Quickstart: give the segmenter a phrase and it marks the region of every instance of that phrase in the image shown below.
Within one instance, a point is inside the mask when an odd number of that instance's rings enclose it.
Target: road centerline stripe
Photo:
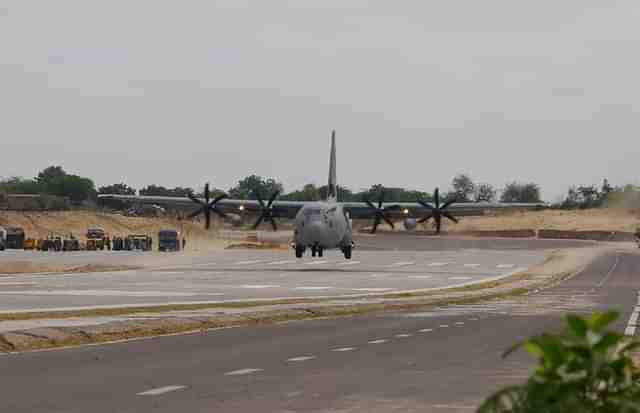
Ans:
[[[331,351],[336,352],[345,352],[352,351],[356,349],[355,347],[342,347],[340,348],[336,348],[331,350]]]
[[[299,357],[295,357],[287,359],[288,362],[299,362],[311,360],[317,358],[314,356],[297,356]]]
[[[136,395],[141,396],[154,396],[163,394],[174,391],[180,390],[186,388],[186,386],[182,385],[169,385],[171,386],[166,386],[152,389],[142,392],[136,394]]]
[[[374,340],[368,341],[368,344],[380,344],[385,343],[389,340],[383,339],[376,339],[378,340]]]
[[[247,368],[245,369],[241,369],[228,372],[223,375],[225,375],[229,376],[244,375],[258,372],[263,371],[263,369],[255,368]]]

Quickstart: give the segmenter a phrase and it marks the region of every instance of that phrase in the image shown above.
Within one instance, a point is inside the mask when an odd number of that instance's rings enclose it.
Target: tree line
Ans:
[[[91,178],[67,173],[62,166],[49,166],[32,178],[11,177],[0,181],[0,193],[29,194],[48,194],[68,197],[74,202],[78,203],[95,199],[97,194],[109,194],[178,197],[203,196],[202,192],[189,187],[168,187],[154,184],[148,185],[138,190],[124,183],[119,183],[97,187]],[[449,189],[440,193],[444,202],[452,199],[459,203],[472,202],[534,203],[541,202],[540,186],[530,182],[508,182],[499,190],[489,183],[475,182],[468,174],[460,173],[453,178]],[[328,186],[305,185],[300,189],[285,193],[283,184],[275,179],[252,174],[242,179],[234,186],[225,191],[221,189],[212,189],[212,197],[226,192],[233,199],[256,199],[259,193],[265,199],[277,191],[280,195],[278,199],[292,201],[316,201],[327,198]],[[613,188],[605,178],[601,186],[571,186],[564,197],[552,205],[559,208],[590,208],[604,206],[632,206],[640,204],[640,190],[630,185]],[[380,184],[376,184],[365,190],[353,191],[344,187],[338,186],[338,198],[344,202],[377,201],[383,191],[385,202],[414,202],[418,199],[432,201],[432,193],[412,189],[384,187]]]

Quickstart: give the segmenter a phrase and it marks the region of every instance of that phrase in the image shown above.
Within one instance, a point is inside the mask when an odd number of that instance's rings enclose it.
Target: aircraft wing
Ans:
[[[449,206],[448,210],[457,216],[483,215],[484,211],[491,210],[517,209],[522,210],[538,210],[547,207],[542,203],[493,203],[482,202],[478,203],[455,203]],[[133,203],[153,204],[177,207],[195,211],[198,207],[190,198],[184,197],[148,196],[101,194],[97,197],[106,204],[111,200],[115,200]],[[218,209],[226,213],[241,213],[258,214],[262,211],[259,202],[255,200],[222,199],[215,205]],[[387,202],[382,204],[383,208],[398,204],[399,208],[388,211],[392,217],[415,218],[423,217],[429,214],[430,210],[416,203],[406,202],[402,203]],[[298,210],[305,205],[315,203],[310,201],[283,201],[275,200],[273,204],[275,217],[288,218],[294,218]],[[352,219],[364,219],[374,217],[374,211],[364,202],[344,202],[341,203]]]
[[[483,215],[486,210],[506,210],[510,209],[523,210],[538,210],[546,208],[545,203],[499,203],[479,202],[477,203],[470,202],[466,203],[454,203],[446,209],[456,216],[472,216]],[[396,204],[399,208],[390,210],[386,213],[393,217],[414,218],[420,218],[430,214],[430,210],[417,203],[407,202],[386,202],[382,204],[382,208],[387,208]],[[355,219],[372,217],[373,211],[366,203],[360,202],[346,202],[342,204],[345,210],[349,212],[351,218]],[[378,202],[373,202],[376,207]]]
[[[190,198],[186,197],[152,196],[122,195],[110,194],[99,194],[98,199],[107,206],[110,201],[118,201],[136,204],[155,204],[163,206],[171,206],[186,210],[197,210],[199,206],[193,202]],[[227,198],[221,200],[216,203],[216,208],[226,213],[246,213],[259,215],[261,211],[260,203],[256,200],[251,200],[231,199]],[[313,202],[283,201],[277,201],[273,201],[274,217],[289,218],[294,218],[298,210],[306,204],[309,204]],[[202,198],[198,198],[203,202],[206,201]]]

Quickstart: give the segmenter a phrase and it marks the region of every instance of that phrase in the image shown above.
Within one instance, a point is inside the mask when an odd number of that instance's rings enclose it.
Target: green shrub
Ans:
[[[605,330],[617,317],[617,312],[594,313],[589,319],[570,314],[566,316],[566,327],[561,334],[543,334],[529,339],[510,348],[502,357],[509,356],[515,349],[522,348],[540,360],[537,368],[525,384],[507,387],[491,396],[480,406],[478,413],[539,413],[594,412],[603,413],[640,412],[640,372],[628,354],[633,350],[640,347],[640,343],[615,332]]]

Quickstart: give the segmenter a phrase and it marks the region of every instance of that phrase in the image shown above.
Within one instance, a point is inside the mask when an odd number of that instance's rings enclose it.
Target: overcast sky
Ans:
[[[60,0],[52,1],[4,0],[0,2],[0,176],[31,176],[48,164],[60,164],[70,172],[92,177],[98,186],[122,181],[137,188],[151,183],[200,187],[207,181],[226,190],[249,173],[279,178],[290,191],[310,182],[321,185],[326,182],[331,128],[337,131],[339,184],[357,190],[378,183],[430,191],[436,186],[447,188],[455,173],[467,172],[477,181],[501,186],[511,180],[539,182],[546,200],[553,201],[572,184],[600,184],[605,176],[614,184],[640,183],[640,48],[640,4],[633,1],[542,0],[458,1],[261,1]]]

